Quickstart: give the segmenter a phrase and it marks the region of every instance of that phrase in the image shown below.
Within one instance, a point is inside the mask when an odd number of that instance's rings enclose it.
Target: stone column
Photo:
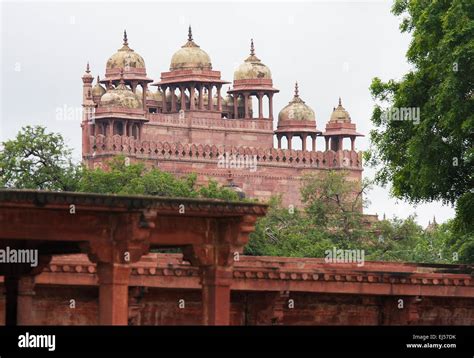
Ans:
[[[354,151],[355,151],[355,136],[351,136],[351,150]]]
[[[186,111],[186,101],[185,92],[185,88],[184,86],[180,86],[180,90],[181,102],[180,110]]]
[[[278,149],[281,149],[281,136],[279,135],[277,135],[278,145]]]
[[[269,98],[269,118],[273,120],[273,93],[269,93],[271,94],[268,94]]]
[[[238,93],[234,93],[233,100],[234,115],[234,119],[238,119],[238,97],[239,97]]]
[[[316,148],[316,142],[317,136],[315,133],[312,137],[312,149],[315,153],[317,151]]]
[[[306,146],[307,134],[304,134],[301,136],[302,140],[302,150],[305,151],[306,151]]]
[[[217,88],[217,108],[218,106],[217,110],[220,112],[222,112],[222,108],[221,91],[221,85],[218,85]]]
[[[109,120],[108,136],[111,137],[113,136],[114,126],[114,122],[113,120]]]
[[[174,113],[176,112],[176,102],[175,91],[175,87],[173,86],[170,87],[171,93],[171,112]]]
[[[203,85],[201,85],[203,84],[199,85],[199,110],[204,110],[203,92]]]
[[[162,87],[162,113],[166,113],[168,112],[167,108],[166,97],[166,87],[164,87],[166,86]]]
[[[343,148],[343,139],[345,138],[341,137],[338,137],[338,145],[337,149],[340,150],[344,149]]]
[[[146,111],[146,98],[147,86],[146,82],[142,82],[141,85],[143,93],[142,94],[142,98],[143,110]]]
[[[137,140],[141,140],[142,136],[143,127],[142,124],[140,124],[138,125],[137,138],[138,136]]]
[[[201,269],[202,298],[203,300],[203,325],[230,325],[230,287],[232,282],[233,272],[231,268],[213,267]]]
[[[18,285],[19,277],[16,275],[4,275],[5,299],[5,326],[16,326],[17,324],[18,290]]]
[[[244,246],[248,241],[250,233],[254,230],[256,217],[249,216],[245,216],[240,219],[229,219],[223,218],[213,219],[209,219],[204,226],[209,233],[203,240],[203,242],[184,247],[183,256],[184,260],[190,261],[193,266],[198,266],[201,277],[203,312],[203,325],[230,325],[230,291],[233,275],[233,269],[235,253],[242,252]]]
[[[208,85],[208,110],[211,111],[213,110],[213,106],[212,89],[212,84]]]
[[[326,136],[325,137],[325,151],[328,151],[329,149],[329,143],[330,137]]]
[[[17,311],[17,325],[35,325],[33,303],[33,298],[35,294],[34,290],[35,282],[35,275],[26,275],[20,277],[18,281]]]
[[[249,98],[249,94],[246,92],[244,92],[244,117],[245,119],[249,118],[248,104]]]
[[[195,87],[193,83],[191,86],[190,84],[190,110],[195,110]]]
[[[111,263],[99,262],[97,265],[97,273],[99,280],[99,325],[128,325],[128,287],[131,270],[130,266],[126,264]]]
[[[259,92],[258,94],[259,110],[259,119],[262,119],[263,117],[263,93]]]

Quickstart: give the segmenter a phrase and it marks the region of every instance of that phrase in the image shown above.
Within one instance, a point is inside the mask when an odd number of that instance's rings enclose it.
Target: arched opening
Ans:
[[[249,96],[249,118],[255,119],[253,118],[258,118],[259,113],[259,109],[258,96],[250,95]]]
[[[269,118],[269,99],[268,95],[265,94],[262,99],[263,103],[262,105],[263,107],[263,118]]]
[[[139,129],[137,124],[134,124],[132,127],[132,136],[136,139],[140,139],[138,138],[139,134]]]
[[[350,138],[341,138],[341,139],[343,142],[343,147],[342,145],[343,150],[351,150],[351,142]]]
[[[302,150],[302,139],[300,135],[293,135],[292,146],[292,150]]]
[[[113,134],[116,135],[123,135],[123,123],[118,121],[114,122],[114,127]]]

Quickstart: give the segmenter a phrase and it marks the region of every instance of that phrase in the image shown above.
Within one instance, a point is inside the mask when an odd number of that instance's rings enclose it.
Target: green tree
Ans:
[[[374,166],[380,165],[376,179],[383,184],[391,183],[394,196],[414,202],[438,200],[453,204],[463,195],[473,188],[473,163],[474,98],[473,86],[474,76],[474,2],[467,0],[437,1],[418,1],[396,0],[391,11],[396,15],[405,16],[401,25],[401,32],[411,32],[413,37],[406,57],[414,68],[399,81],[382,82],[378,77],[373,80],[370,90],[377,103],[372,116],[372,121],[376,129],[371,132],[372,147],[367,157]],[[420,108],[419,121],[394,120],[386,111],[400,108]]]
[[[47,132],[45,127],[39,126],[26,126],[21,129],[15,139],[9,140],[2,143],[3,149],[0,150],[0,186],[11,188],[73,191],[77,189],[78,180],[81,174],[81,167],[73,163],[71,154],[72,152],[65,143],[63,138],[60,134]]]
[[[163,196],[170,197],[193,197],[208,198],[235,201],[239,200],[237,193],[225,187],[220,186],[216,181],[210,179],[207,184],[199,187],[196,184],[196,174],[192,174],[182,177],[176,177],[173,175],[155,168],[147,169],[143,163],[127,164],[125,156],[118,156],[106,162],[107,170],[99,169],[83,169],[82,177],[79,184],[79,191],[88,192],[110,194]]]
[[[384,82],[377,78],[373,80],[370,91],[377,102],[373,112],[372,121],[376,128],[371,133],[372,148],[365,157],[372,166],[379,168],[375,180],[381,184],[391,183],[393,196],[415,202],[439,200],[456,205],[456,220],[452,227],[454,235],[451,243],[460,250],[461,260],[474,263],[474,234],[473,219],[474,207],[474,146],[474,94],[473,90],[474,72],[474,2],[468,0],[430,1],[396,0],[391,11],[396,15],[404,17],[400,27],[402,32],[412,33],[413,38],[406,56],[414,68],[399,81],[391,80]],[[387,114],[391,109],[420,108],[419,122],[394,120]]]
[[[329,171],[314,175],[308,175],[303,178],[301,190],[303,209],[286,208],[281,205],[281,197],[272,197],[267,215],[258,221],[255,232],[251,234],[251,238],[245,250],[245,254],[254,255],[310,257],[323,257],[326,250],[330,250],[334,247],[341,249],[357,248],[362,249],[365,240],[372,235],[363,222],[363,216],[361,212],[363,192],[367,190],[369,183],[364,181],[363,185],[348,180],[346,172]]]

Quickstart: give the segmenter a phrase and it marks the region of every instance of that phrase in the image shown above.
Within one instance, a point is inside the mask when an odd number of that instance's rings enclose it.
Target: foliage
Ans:
[[[3,143],[3,148],[0,152],[0,186],[21,189],[34,189],[60,191],[74,191],[111,194],[146,195],[159,196],[203,198],[219,199],[233,201],[239,200],[237,193],[230,189],[221,186],[215,181],[211,179],[206,185],[200,186],[196,184],[197,176],[192,174],[179,178],[155,168],[148,169],[142,164],[129,164],[124,156],[116,156],[106,163],[107,170],[99,169],[89,169],[73,163],[71,153],[71,149],[67,147],[62,136],[57,133],[47,133],[46,128],[41,126],[26,126],[18,133],[15,139],[9,140]]]
[[[414,68],[398,82],[391,80],[384,83],[378,77],[373,80],[370,90],[377,103],[373,112],[372,121],[376,129],[371,132],[372,147],[366,157],[373,166],[379,167],[376,179],[381,184],[391,183],[394,196],[414,202],[438,200],[453,203],[473,187],[474,149],[473,145],[474,115],[474,94],[473,90],[474,72],[474,2],[466,0],[440,1],[418,1],[396,0],[392,10],[393,14],[406,16],[401,25],[401,32],[411,32],[413,37],[406,56]],[[420,108],[420,121],[391,120],[384,110],[393,108]]]
[[[55,190],[62,191],[60,190],[72,191],[77,190],[77,186],[81,173],[81,167],[74,164],[71,155],[71,149],[67,147],[63,138],[60,134],[54,133],[47,133],[45,127],[39,126],[25,126],[18,133],[15,139],[9,140],[2,143],[3,148],[0,152],[0,186],[9,188],[30,189]]]
[[[367,188],[370,183],[365,183],[359,188],[359,184],[348,180],[345,172],[328,171],[318,175],[309,175],[304,177],[301,190],[303,206],[302,210],[291,207],[285,209],[281,204],[281,197],[272,198],[267,216],[259,220],[244,253],[254,255],[313,257],[323,257],[325,251],[334,247],[346,249],[359,247],[369,234],[368,230],[364,228],[361,211],[362,201],[362,194]]]
[[[365,260],[421,262],[430,263],[450,263],[473,262],[474,242],[465,240],[455,233],[453,220],[426,231],[416,223],[416,217],[412,216],[402,219],[395,217],[389,220],[382,220],[368,226],[360,209],[363,194],[370,185],[367,181],[359,188],[348,180],[344,172],[329,172],[321,176],[309,176],[305,178],[301,191],[304,205],[301,210],[283,207],[279,196],[271,199],[268,215],[257,222],[256,229],[245,249],[245,254],[252,255],[308,257],[325,257],[325,250],[340,249],[357,249],[365,251]]]
[[[234,201],[239,201],[238,195],[233,191],[229,189],[218,185],[218,183],[211,179],[205,186],[197,187],[196,182],[197,177],[194,173],[181,178],[155,168],[147,169],[143,163],[133,163],[127,164],[125,156],[117,156],[106,163],[107,170],[99,169],[84,169],[82,179],[79,186],[79,191],[87,192],[129,195],[145,195],[175,197],[206,198]]]
[[[384,82],[378,78],[373,79],[370,90],[376,103],[371,120],[376,128],[371,133],[372,148],[366,154],[366,159],[372,166],[377,168],[376,181],[383,185],[390,183],[395,197],[413,202],[440,200],[456,205],[456,219],[448,225],[453,234],[449,242],[460,256],[460,262],[474,262],[474,201],[473,197],[474,177],[474,85],[474,2],[467,0],[433,1],[396,0],[391,11],[397,16],[403,16],[400,31],[412,34],[412,40],[406,55],[413,68],[399,81],[391,80]],[[420,121],[391,120],[388,111],[402,108],[420,108]]]

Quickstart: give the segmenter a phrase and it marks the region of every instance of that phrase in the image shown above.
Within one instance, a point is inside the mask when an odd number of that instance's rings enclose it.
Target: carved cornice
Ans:
[[[356,271],[346,268],[344,264],[340,264],[338,269],[333,267],[338,265],[332,264],[330,269],[317,268],[313,269],[282,268],[282,262],[276,261],[268,262],[258,257],[251,257],[252,263],[264,263],[266,267],[247,267],[249,258],[241,255],[241,260],[234,263],[233,276],[235,280],[244,281],[248,280],[257,281],[299,281],[337,283],[395,284],[400,285],[407,285],[473,287],[474,283],[470,274],[466,273],[440,273],[432,272],[428,273],[418,272],[382,272],[370,269],[371,263],[366,263],[368,269]],[[199,269],[186,262],[179,262],[180,255],[158,254],[151,254],[132,266],[132,276],[162,276],[179,278],[192,277],[199,278]],[[87,261],[84,256],[80,258],[76,254],[77,260],[65,260],[57,257],[45,268],[43,272],[62,273],[79,273],[92,275],[96,273],[96,265]],[[314,259],[294,259],[293,262],[308,262]],[[394,263],[386,263],[390,266]],[[169,261],[164,260],[168,257]]]
[[[133,196],[69,192],[54,192],[34,190],[10,189],[0,189],[0,206],[17,205],[21,203],[37,206],[55,205],[67,206],[71,204],[84,206],[92,210],[94,209],[99,210],[102,208],[112,211],[137,211],[144,214],[141,225],[150,220],[146,218],[147,213],[151,214],[155,210],[161,212],[172,212],[177,213],[182,205],[186,205],[186,213],[189,215],[205,212],[225,216],[264,215],[268,205],[255,203],[233,202],[232,203],[219,200],[203,199],[181,198],[171,198],[147,196]]]

